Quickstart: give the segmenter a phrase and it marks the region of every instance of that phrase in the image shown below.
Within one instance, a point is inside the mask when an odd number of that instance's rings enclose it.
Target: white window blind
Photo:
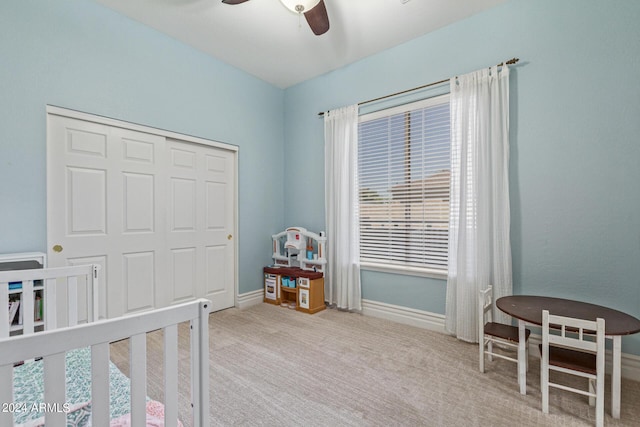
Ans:
[[[437,97],[361,116],[359,125],[358,166],[360,242],[361,262],[381,265],[431,269],[447,271],[450,168],[450,126],[449,95]]]

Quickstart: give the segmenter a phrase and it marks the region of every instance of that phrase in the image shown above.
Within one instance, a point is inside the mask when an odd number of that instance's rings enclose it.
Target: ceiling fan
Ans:
[[[280,0],[285,7],[295,13],[304,15],[313,33],[318,36],[323,34],[329,30],[329,22],[324,0]],[[223,3],[233,5],[244,3],[249,0],[222,0]]]

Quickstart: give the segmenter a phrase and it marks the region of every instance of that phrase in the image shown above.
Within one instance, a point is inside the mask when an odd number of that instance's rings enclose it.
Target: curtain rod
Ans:
[[[404,94],[410,92],[441,84],[448,82],[451,79],[446,79],[416,87],[398,92],[383,96],[358,103],[357,105],[362,105],[374,102],[388,98]],[[517,63],[519,60],[519,58],[513,58],[496,65],[501,66],[504,64],[512,65]],[[317,116],[324,116],[325,112],[319,112]]]

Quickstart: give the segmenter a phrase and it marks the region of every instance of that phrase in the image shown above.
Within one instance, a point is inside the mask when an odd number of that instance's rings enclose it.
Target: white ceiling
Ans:
[[[239,5],[227,5],[218,0],[95,0],[100,3],[139,22],[154,28],[199,50],[247,72],[280,88],[286,88],[430,32],[506,1],[502,0],[411,0],[406,3],[401,0],[325,0],[330,23],[330,30],[322,36],[314,36],[302,15],[300,20],[297,15],[284,7],[279,0],[251,0]]]

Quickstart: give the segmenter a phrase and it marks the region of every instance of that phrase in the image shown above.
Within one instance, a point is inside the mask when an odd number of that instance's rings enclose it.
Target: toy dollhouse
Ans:
[[[273,235],[273,265],[264,268],[264,282],[265,288],[264,301],[270,303],[312,314],[325,309],[324,294],[324,273],[327,262],[325,255],[326,238],[323,232],[317,234],[300,227],[291,227],[280,233]]]
[[[308,231],[304,228],[300,227],[290,227],[283,231],[272,236],[273,242],[273,255],[274,265],[290,267],[298,267],[303,270],[309,270],[324,273],[326,263],[325,252],[326,238],[323,231],[318,234]]]

